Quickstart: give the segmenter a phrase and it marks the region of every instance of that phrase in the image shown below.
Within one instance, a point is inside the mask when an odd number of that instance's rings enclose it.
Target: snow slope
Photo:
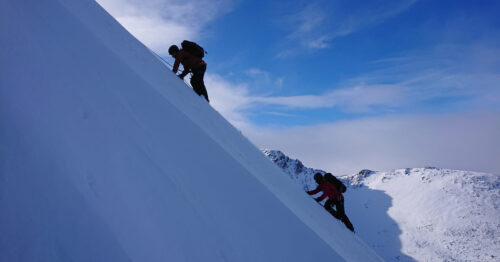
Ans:
[[[420,261],[500,261],[500,176],[492,174],[433,168],[412,168],[395,170],[390,172],[378,172],[363,170],[355,175],[340,177],[349,186],[345,196],[346,212],[356,229],[357,235],[367,243],[387,261],[410,261],[414,259]],[[316,171],[325,172],[306,167],[298,160],[290,159],[280,151],[272,150],[262,150],[266,155],[306,190],[316,186],[311,177]]]
[[[174,75],[144,46],[127,32],[93,0],[0,0],[0,261],[311,261],[328,259],[332,261],[380,261],[379,257],[353,234],[334,222],[309,198],[240,133]]]
[[[368,174],[359,174],[352,177],[352,185],[356,185],[347,204],[361,208],[351,208],[351,213],[355,222],[366,216],[374,217],[380,211],[381,207],[387,209],[387,215],[397,223],[397,229],[386,220],[382,219],[371,221],[371,225],[360,223],[360,237],[369,243],[368,239],[376,239],[383,240],[380,245],[399,229],[402,252],[421,261],[500,261],[500,176],[491,174],[455,170],[432,168],[412,168],[410,169],[400,169],[389,172],[372,172]],[[374,199],[375,192],[384,193],[390,198],[386,203]],[[372,230],[373,224],[377,224],[377,230]]]

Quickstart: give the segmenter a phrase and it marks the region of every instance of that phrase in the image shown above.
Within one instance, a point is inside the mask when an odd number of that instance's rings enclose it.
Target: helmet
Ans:
[[[314,180],[319,184],[323,179],[323,175],[320,173],[316,173],[314,176]]]
[[[179,48],[175,45],[171,45],[168,51],[169,54],[173,56],[176,55],[179,50]]]

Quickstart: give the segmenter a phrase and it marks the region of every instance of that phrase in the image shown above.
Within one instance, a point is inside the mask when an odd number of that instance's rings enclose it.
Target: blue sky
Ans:
[[[474,73],[477,78],[488,70],[494,73],[499,73],[500,61],[477,61],[476,57],[489,50],[496,53],[500,38],[499,4],[467,1],[344,1],[295,2],[291,1],[252,1],[241,3],[231,12],[213,24],[214,32],[207,39],[206,49],[211,52],[207,58],[214,72],[232,81],[248,83],[250,92],[255,96],[274,97],[288,97],[290,101],[279,103],[268,102],[251,110],[250,120],[259,125],[279,124],[290,125],[316,124],[325,121],[335,121],[368,116],[398,113],[441,113],[462,110],[462,103],[482,94],[480,90],[470,93],[461,91],[462,86],[450,86],[455,83],[443,83],[431,91],[419,86],[437,82],[446,82],[447,77]],[[325,96],[333,101],[311,100],[317,105],[286,106],[305,95]],[[327,95],[340,90],[348,91],[357,87],[361,93],[353,91],[352,95]],[[362,99],[365,105],[359,105],[355,102],[343,101],[336,105],[336,99]],[[418,81],[411,86],[402,83],[414,79]],[[463,83],[472,89],[475,83]],[[481,66],[480,72],[471,72]],[[377,90],[373,95],[371,89]]]
[[[206,83],[212,106],[244,133],[258,146],[281,150],[313,167],[344,173],[354,172],[361,167],[382,170],[406,167],[434,166],[500,173],[500,149],[500,17],[500,1],[442,1],[420,0],[392,1],[260,1],[203,0],[195,1],[149,0],[98,0],[100,4],[142,42],[171,61],[165,54],[170,44],[178,44],[184,39],[196,40],[208,51]],[[404,153],[398,151],[404,145]]]

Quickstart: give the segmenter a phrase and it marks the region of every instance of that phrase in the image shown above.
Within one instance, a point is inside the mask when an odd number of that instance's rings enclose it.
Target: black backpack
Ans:
[[[202,47],[197,44],[197,43],[186,40],[184,40],[181,44],[182,49],[186,51],[194,56],[201,58],[203,58],[205,54],[206,53]]]
[[[340,193],[342,193],[346,192],[346,187],[343,183],[330,173],[326,173],[324,176],[326,181],[334,185]]]

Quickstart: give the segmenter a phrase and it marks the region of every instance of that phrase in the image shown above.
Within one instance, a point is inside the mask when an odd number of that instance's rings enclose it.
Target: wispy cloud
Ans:
[[[274,74],[268,71],[257,68],[251,68],[244,71],[244,73],[249,79],[248,85],[254,87],[258,86],[260,90],[264,89],[268,91],[266,93],[270,94],[274,92],[273,91],[281,89],[285,80],[285,77]]]
[[[356,10],[349,15],[345,16],[341,16],[342,18],[335,21],[335,30],[331,37],[334,38],[348,35],[366,27],[375,25],[384,22],[385,20],[397,15],[407,10],[419,0],[406,0],[404,1],[373,1],[369,2],[363,1],[349,1],[348,5],[342,6],[347,10]]]
[[[283,23],[286,28],[293,28],[287,37],[288,41],[297,44],[293,47],[283,50],[276,55],[280,58],[291,56],[301,51],[299,50],[305,47],[309,49],[320,49],[329,47],[327,43],[331,38],[325,30],[327,23],[328,23],[327,14],[317,3],[311,3],[303,9],[296,13],[289,15],[285,18]]]
[[[137,38],[139,39],[149,47],[161,54],[166,54],[169,46],[178,42],[184,39],[199,39],[203,32],[204,27],[215,19],[231,10],[233,4],[233,0],[187,0],[183,1],[177,0],[97,0],[106,10]]]
[[[403,91],[403,87],[396,85],[359,85],[351,87],[333,90],[327,92],[323,94],[317,95],[287,96],[254,97],[253,101],[271,105],[284,106],[290,108],[324,108],[337,107],[349,112],[366,112],[371,108],[377,106],[393,107],[399,105],[404,96]]]
[[[287,36],[288,41],[296,44],[295,47],[291,47],[278,53],[277,57],[283,58],[298,54],[305,48],[311,50],[327,48],[331,46],[331,42],[336,38],[349,35],[364,28],[378,24],[409,9],[418,0],[407,0],[403,1],[342,1],[338,2],[324,1],[318,1],[311,3],[304,7],[299,11],[291,14],[286,17],[283,24],[287,29],[291,28],[290,32]]]
[[[252,69],[248,69],[245,73],[250,76],[256,78],[262,79],[268,83],[270,82],[270,74],[267,72],[263,70],[256,68],[250,68]]]
[[[298,13],[295,14],[289,17],[289,23],[294,24],[295,28],[288,37],[293,40],[298,40],[301,45],[311,48],[323,48],[327,47],[326,41],[327,41],[331,38],[320,28],[324,28],[326,23],[328,22],[327,17],[325,10],[321,8],[318,4],[309,4],[309,5]]]

